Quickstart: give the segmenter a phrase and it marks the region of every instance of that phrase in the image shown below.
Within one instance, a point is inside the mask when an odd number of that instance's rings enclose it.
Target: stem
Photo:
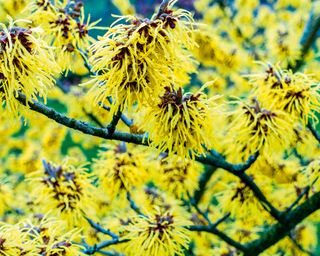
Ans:
[[[317,37],[317,34],[319,30],[320,26],[320,16],[316,16],[316,15],[312,9],[308,21],[306,24],[302,37],[300,41],[301,47],[301,53],[300,60],[296,62],[295,66],[291,67],[288,68],[290,68],[295,72],[300,69],[303,65],[305,61],[304,60],[305,57],[309,51],[312,45]]]
[[[197,190],[194,193],[193,199],[195,204],[198,204],[206,190],[206,186],[214,172],[218,169],[217,168],[212,166],[206,166],[206,168],[204,172],[201,175],[198,182],[199,185]]]
[[[310,122],[309,122],[307,126],[308,128],[319,143],[320,143],[320,135]]]
[[[318,192],[303,203],[293,210],[285,215],[285,223],[279,222],[270,227],[269,227],[267,231],[263,232],[260,238],[246,244],[247,252],[243,255],[248,256],[255,256],[262,252],[268,248],[275,244],[287,235],[288,235],[291,230],[298,224],[306,218],[311,214],[319,209],[320,209],[320,192]]]

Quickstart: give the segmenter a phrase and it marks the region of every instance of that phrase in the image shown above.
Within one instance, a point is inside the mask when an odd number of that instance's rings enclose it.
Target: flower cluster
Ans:
[[[1,28],[0,33],[1,38],[0,43],[0,99],[1,105],[5,102],[8,109],[15,113],[17,112],[18,102],[14,99],[22,92],[26,97],[26,103],[34,99],[38,96],[46,97],[48,88],[52,87],[54,85],[54,81],[53,77],[59,69],[55,62],[53,52],[41,37],[42,30],[38,29],[26,28],[17,26],[19,20],[15,21],[10,20],[10,23],[8,27],[4,24],[0,24]]]
[[[98,22],[90,23],[90,17],[86,22],[85,19],[84,10],[82,1],[61,1],[35,0],[28,6],[30,13],[29,19],[33,22],[33,25],[42,27],[45,31],[44,38],[46,42],[54,47],[55,51],[55,56],[59,65],[63,71],[77,71],[73,64],[75,62],[81,61],[83,57],[82,55],[94,40],[89,34],[89,30],[95,27]]]
[[[188,221],[181,219],[170,212],[163,212],[159,209],[157,209],[153,212],[146,216],[139,216],[131,220],[131,223],[124,228],[129,234],[125,237],[131,241],[128,244],[128,255],[136,255],[140,256],[147,255],[166,255],[170,256],[177,255],[183,255],[183,249],[186,248],[189,241],[188,230],[183,226],[188,225]]]
[[[92,71],[96,73],[93,83],[92,93],[96,102],[106,102],[109,96],[113,97],[115,101],[111,109],[123,109],[130,108],[136,103],[140,106],[147,104],[152,104],[165,89],[165,85],[174,84],[178,86],[188,82],[187,73],[194,71],[194,65],[192,60],[185,50],[185,48],[193,47],[194,43],[191,39],[192,31],[192,19],[190,13],[182,10],[171,11],[171,3],[162,14],[154,16],[151,20],[147,19],[142,19],[132,16],[127,16],[121,17],[109,28],[107,33],[91,46],[92,57],[90,59],[92,66]],[[118,24],[123,20],[130,24]]]
[[[66,160],[62,165],[53,165],[44,161],[44,174],[37,173],[33,173],[32,176],[37,175],[32,179],[40,183],[36,190],[34,191],[34,195],[37,199],[36,202],[39,206],[40,210],[45,213],[52,211],[55,216],[64,216],[63,219],[68,220],[68,224],[72,226],[81,224],[81,221],[84,221],[83,215],[89,213],[85,211],[88,206],[95,207],[93,200],[95,188],[92,183],[90,176],[86,171],[86,169],[82,166],[76,167]]]
[[[205,147],[212,147],[212,131],[213,117],[212,112],[216,104],[215,99],[218,97],[215,97],[208,99],[206,94],[205,94],[200,90],[194,94],[190,93],[183,94],[182,88],[176,90],[169,86],[165,88],[165,92],[160,98],[158,104],[147,108],[141,126],[142,129],[147,131],[152,144],[162,152],[166,152],[170,155],[177,153],[179,156],[186,157],[201,154],[205,152]]]

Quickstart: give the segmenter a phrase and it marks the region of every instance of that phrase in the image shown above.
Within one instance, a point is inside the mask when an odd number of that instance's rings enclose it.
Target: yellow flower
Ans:
[[[64,72],[74,71],[74,63],[77,63],[80,59],[83,63],[82,51],[86,51],[90,44],[95,41],[89,34],[89,30],[94,29],[96,24],[100,21],[90,23],[90,16],[86,22],[85,19],[83,3],[79,1],[63,1],[59,0],[54,2],[45,0],[38,0],[29,7],[31,14],[29,18],[33,21],[34,25],[43,27],[45,32],[44,34],[44,38],[48,44],[54,46],[57,62]]]
[[[6,22],[7,20],[7,16],[13,17],[14,19],[18,18],[22,18],[21,17],[25,8],[31,0],[0,0],[0,22]]]
[[[300,36],[296,34],[299,33],[291,24],[285,23],[274,26],[268,30],[266,35],[267,39],[267,49],[270,54],[269,58],[274,61],[280,61],[282,65],[286,66],[290,65],[294,66],[296,62],[300,57],[301,53],[300,46]]]
[[[256,216],[257,213],[261,214],[262,219],[269,214],[264,210],[262,205],[256,197],[252,190],[245,184],[241,182],[232,182],[234,183],[225,184],[226,188],[219,196],[220,197],[219,201],[221,206],[224,208],[225,212],[230,212],[232,217],[234,217],[238,219],[247,221],[252,222],[251,226],[254,226],[256,221],[257,221]],[[259,178],[262,176],[258,176]]]
[[[208,99],[206,94],[200,90],[194,94],[190,93],[183,94],[181,89],[175,90],[170,87],[166,87],[166,92],[161,96],[158,104],[147,108],[140,127],[147,132],[152,145],[162,152],[166,152],[170,155],[177,154],[182,157],[189,157],[189,152],[192,156],[201,154],[205,152],[204,146],[210,147],[212,144],[212,128],[213,122],[214,100],[219,97],[217,96]]]
[[[162,189],[171,193],[178,198],[182,197],[187,198],[187,193],[192,193],[198,186],[198,180],[200,173],[202,169],[201,165],[196,163],[195,161],[175,156],[161,158],[159,169],[156,169],[155,177],[155,181],[159,180],[159,184]]]
[[[265,74],[253,75],[252,83],[254,84],[256,95],[270,106],[273,106],[290,114],[293,118],[298,119],[305,125],[308,124],[308,118],[317,119],[315,113],[320,111],[320,85],[314,81],[310,75],[306,75],[302,73],[294,73],[290,70],[281,70],[279,67],[268,64]]]
[[[33,192],[36,201],[39,205],[40,210],[45,213],[51,211],[54,216],[59,216],[68,222],[69,227],[78,225],[87,221],[83,218],[84,214],[89,215],[95,209],[94,196],[95,188],[92,182],[92,175],[88,174],[84,165],[76,167],[70,163],[72,159],[67,159],[60,165],[54,165],[44,162],[44,172],[36,172],[31,175],[35,177],[30,180],[37,184]]]
[[[113,96],[115,103],[111,111],[112,112],[119,107],[122,110],[127,108],[131,109],[132,105],[137,102],[139,106],[153,102],[160,94],[164,89],[164,85],[173,82],[180,85],[189,79],[185,74],[194,71],[193,64],[186,52],[185,48],[191,48],[194,44],[190,33],[192,20],[189,12],[180,10],[172,12],[169,8],[166,14],[158,17],[154,16],[152,20],[146,19],[141,19],[131,16],[120,17],[108,30],[108,32],[95,43],[91,47],[92,56],[89,61],[92,63],[93,71],[97,73],[95,77],[91,82],[93,86],[90,93],[94,98],[96,102],[106,102],[107,96]],[[124,19],[131,24],[117,24]]]
[[[251,104],[239,101],[237,109],[232,113],[233,119],[228,132],[232,137],[230,141],[233,145],[230,149],[230,152],[235,149],[239,153],[243,154],[244,159],[259,150],[264,154],[269,154],[274,152],[278,152],[285,149],[293,138],[293,124],[291,118],[285,112],[277,110],[270,110],[263,108],[260,103],[254,97]]]
[[[36,245],[36,240],[31,236],[29,237],[27,232],[23,232],[27,231],[19,226],[19,224],[15,225],[11,225],[2,223],[0,225],[0,254],[3,255],[10,256],[17,255],[34,256],[38,255],[38,251]]]
[[[37,215],[37,218],[30,220],[25,221],[24,226],[27,232],[33,239],[37,242],[36,247],[41,255],[56,256],[64,256],[85,255],[80,252],[81,247],[73,242],[79,238],[79,232],[76,230],[67,231],[65,227],[66,227],[65,222],[54,219],[49,219],[42,215]]]
[[[4,24],[0,24],[1,29],[0,32],[1,37],[0,46],[0,102],[6,101],[6,107],[16,114],[18,103],[15,99],[16,95],[20,92],[25,94],[27,102],[31,101],[33,99],[38,95],[45,98],[47,93],[48,88],[54,85],[53,75],[56,74],[59,69],[56,64],[51,50],[47,45],[40,37],[42,31],[39,29],[28,29],[16,26],[16,23],[20,20],[14,21],[10,20],[10,23],[8,29]]]
[[[146,153],[139,147],[132,147],[128,145],[128,149],[126,144],[122,143],[112,148],[108,149],[104,153],[102,150],[99,154],[99,159],[96,160],[93,166],[94,171],[99,176],[100,185],[106,193],[112,197],[131,191],[134,187],[142,185],[146,179],[147,164]]]
[[[184,255],[183,251],[187,248],[190,241],[190,233],[184,226],[191,224],[182,217],[176,215],[169,211],[165,212],[157,209],[155,211],[145,216],[137,216],[131,219],[131,221],[128,226],[125,226],[125,230],[129,233],[123,238],[131,240],[127,244],[127,250],[128,255],[140,256],[144,256],[146,255],[151,256],[164,255],[169,256],[180,255]]]

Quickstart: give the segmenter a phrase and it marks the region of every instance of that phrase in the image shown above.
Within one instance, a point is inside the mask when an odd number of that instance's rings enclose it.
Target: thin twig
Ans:
[[[300,69],[303,65],[305,61],[305,57],[309,51],[314,42],[317,37],[317,34],[319,30],[320,26],[320,17],[317,13],[316,15],[313,9],[310,12],[309,18],[307,22],[302,36],[300,42],[301,47],[301,51],[300,60],[296,62],[296,64],[292,67],[290,67],[294,72]]]
[[[104,234],[108,235],[113,239],[119,239],[119,236],[114,233],[108,229],[103,228],[103,227],[89,218],[86,218],[86,219],[91,226],[99,232],[103,233]]]
[[[133,124],[133,120],[127,117],[123,114],[121,114],[121,120],[124,124],[130,128],[134,123]],[[107,106],[104,104],[100,102],[99,105],[104,109],[108,111],[109,111],[112,109],[108,106]]]
[[[190,203],[196,210],[207,222],[209,225],[212,224],[210,219],[209,218],[207,213],[202,211],[199,207],[197,203],[193,197],[190,197],[192,196],[188,193],[187,193],[189,200]]]
[[[112,135],[115,131],[117,125],[121,117],[122,113],[120,109],[120,107],[115,113],[112,118],[112,119],[110,123],[107,127],[109,134]]]
[[[88,116],[89,120],[90,119],[99,126],[99,127],[104,128],[104,126],[94,114],[88,112],[83,108],[84,113]]]
[[[316,211],[320,209],[320,192],[318,192],[294,209],[285,215],[286,221],[283,223],[279,222],[269,227],[266,231],[261,233],[260,238],[252,241],[246,244],[245,247],[248,251],[243,254],[246,256],[254,256],[258,255],[262,252],[276,243],[287,235],[288,235],[290,231],[297,225],[311,214]]]
[[[310,122],[309,122],[307,126],[308,128],[319,143],[320,143],[320,135]]]
[[[85,250],[83,250],[83,253],[90,255],[92,255],[96,253],[96,252],[100,252],[103,249],[107,247],[112,245],[124,243],[130,241],[127,239],[120,240],[118,239],[113,239],[111,240],[107,240],[97,244],[93,245],[94,246],[85,245]]]
[[[198,188],[194,193],[193,199],[196,205],[197,204],[198,204],[206,190],[206,186],[214,172],[218,169],[217,168],[213,166],[207,166],[206,165],[205,170],[201,175],[198,182]]]
[[[303,247],[302,245],[298,243],[298,241],[294,238],[292,234],[290,234],[289,237],[290,239],[293,243],[300,251],[305,253],[311,256],[316,256],[316,255],[309,251],[304,248]]]
[[[132,198],[130,192],[127,192],[127,200],[129,201],[131,209],[135,211],[138,215],[145,216],[140,209],[136,204]]]
[[[213,234],[217,236],[228,244],[243,252],[247,252],[247,248],[245,246],[238,242],[234,240],[230,237],[228,236],[224,233],[218,230],[215,225],[202,226],[194,225],[192,226],[187,227],[190,231],[203,232],[205,232]]]
[[[307,186],[300,194],[296,199],[285,211],[286,213],[291,211],[300,201],[305,195],[307,195],[310,189],[310,186]]]
[[[157,14],[156,13],[155,19],[157,19],[164,13],[168,6],[171,0],[163,0],[159,7]]]

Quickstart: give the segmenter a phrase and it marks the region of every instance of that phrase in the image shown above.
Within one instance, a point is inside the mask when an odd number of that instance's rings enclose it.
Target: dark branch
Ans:
[[[31,110],[39,113],[57,122],[58,123],[75,130],[81,131],[82,133],[102,138],[110,140],[115,140],[142,145],[148,145],[147,140],[143,141],[144,135],[133,134],[116,131],[111,135],[106,128],[100,128],[94,127],[89,124],[66,116],[38,102],[29,102],[26,104],[26,98],[23,94],[19,94],[17,99],[20,103],[24,105],[28,105]]]
[[[287,208],[285,212],[289,212],[300,202],[303,197],[307,195],[310,189],[310,186],[307,186],[292,204]]]
[[[171,0],[163,0],[161,4],[160,5],[159,9],[155,17],[155,19],[157,19],[164,13],[168,6]]]
[[[275,244],[287,235],[288,235],[291,230],[298,224],[306,218],[311,214],[316,211],[320,208],[320,192],[319,191],[299,206],[288,213],[284,214],[285,222],[281,223],[281,222],[277,223],[270,227],[266,231],[262,233],[260,238],[246,244],[245,247],[247,250],[244,255],[247,256],[255,256],[262,252],[268,248]]]
[[[312,45],[317,37],[317,34],[319,30],[320,26],[320,16],[314,13],[313,9],[310,13],[310,14],[309,18],[304,30],[302,37],[300,41],[301,49],[301,53],[300,60],[292,67],[290,67],[294,72],[298,70],[303,66],[305,57],[309,51]]]
[[[121,120],[124,124],[130,128],[133,124],[133,120],[131,119],[130,119],[123,114],[121,114]],[[104,109],[108,111],[110,111],[110,107],[107,106],[101,103],[98,104]]]
[[[113,239],[119,239],[119,236],[112,232],[108,229],[103,228],[102,226],[97,223],[96,223],[92,220],[88,218],[86,218],[86,219],[91,226],[92,227],[97,230],[97,231],[110,236]]]
[[[307,126],[308,128],[319,143],[320,143],[320,135],[310,122],[309,122]]]
[[[213,225],[203,226],[191,226],[187,227],[190,231],[205,232],[213,234],[217,236],[225,242],[230,245],[243,252],[244,252],[248,249],[247,248],[238,242],[234,240],[230,237],[228,236],[224,233],[218,230],[215,224],[211,224]],[[219,223],[221,223],[220,221]]]
[[[109,140],[116,140],[135,144],[140,145],[148,146],[149,144],[148,140],[145,135],[127,133],[116,131],[112,134],[109,133],[108,129],[104,128],[98,128],[91,125],[85,122],[70,118],[58,112],[52,108],[46,106],[39,102],[34,101],[26,103],[26,97],[20,92],[16,99],[24,106],[28,106],[31,110],[39,113],[65,126],[79,131],[85,134],[91,135],[97,137],[103,138]],[[214,151],[216,155],[211,155],[199,156],[194,159],[204,164],[208,164],[214,166],[218,168],[222,168],[230,172],[235,174],[240,175],[243,170],[251,165],[255,161],[257,156],[256,157],[252,157],[244,164],[237,164],[235,165],[228,162],[218,153]]]
[[[100,252],[103,249],[109,246],[122,243],[124,243],[130,241],[126,239],[122,240],[117,239],[113,239],[111,240],[107,240],[93,246],[84,245],[86,246],[85,250],[83,250],[83,253],[90,255],[92,255],[96,253],[96,252]]]
[[[122,115],[122,113],[119,108],[114,114],[110,123],[107,127],[109,134],[112,135],[115,131],[117,125]]]
[[[145,216],[140,209],[136,204],[132,198],[130,192],[127,192],[127,200],[129,201],[131,209],[135,211],[138,215]]]
[[[194,193],[193,199],[195,204],[198,204],[200,201],[203,195],[206,190],[206,186],[214,172],[218,169],[217,168],[213,166],[206,166],[205,170],[201,175],[198,182],[198,188]]]
[[[244,164],[232,164],[226,161],[224,157],[220,154],[214,150],[210,150],[210,155],[202,156],[197,157],[196,159],[201,162],[209,164],[218,168],[222,168],[234,174],[238,174],[245,171],[246,170],[255,162],[259,155],[259,153],[258,152],[251,156],[249,158]]]
[[[103,128],[104,126],[94,114],[88,112],[83,108],[84,113],[88,116],[89,120],[90,119],[100,127]]]
[[[212,224],[210,218],[209,220],[208,214],[207,212],[203,212],[199,207],[197,202],[196,202],[194,198],[193,199],[189,193],[188,194],[188,198],[190,203],[196,210],[207,222],[208,224]]]

